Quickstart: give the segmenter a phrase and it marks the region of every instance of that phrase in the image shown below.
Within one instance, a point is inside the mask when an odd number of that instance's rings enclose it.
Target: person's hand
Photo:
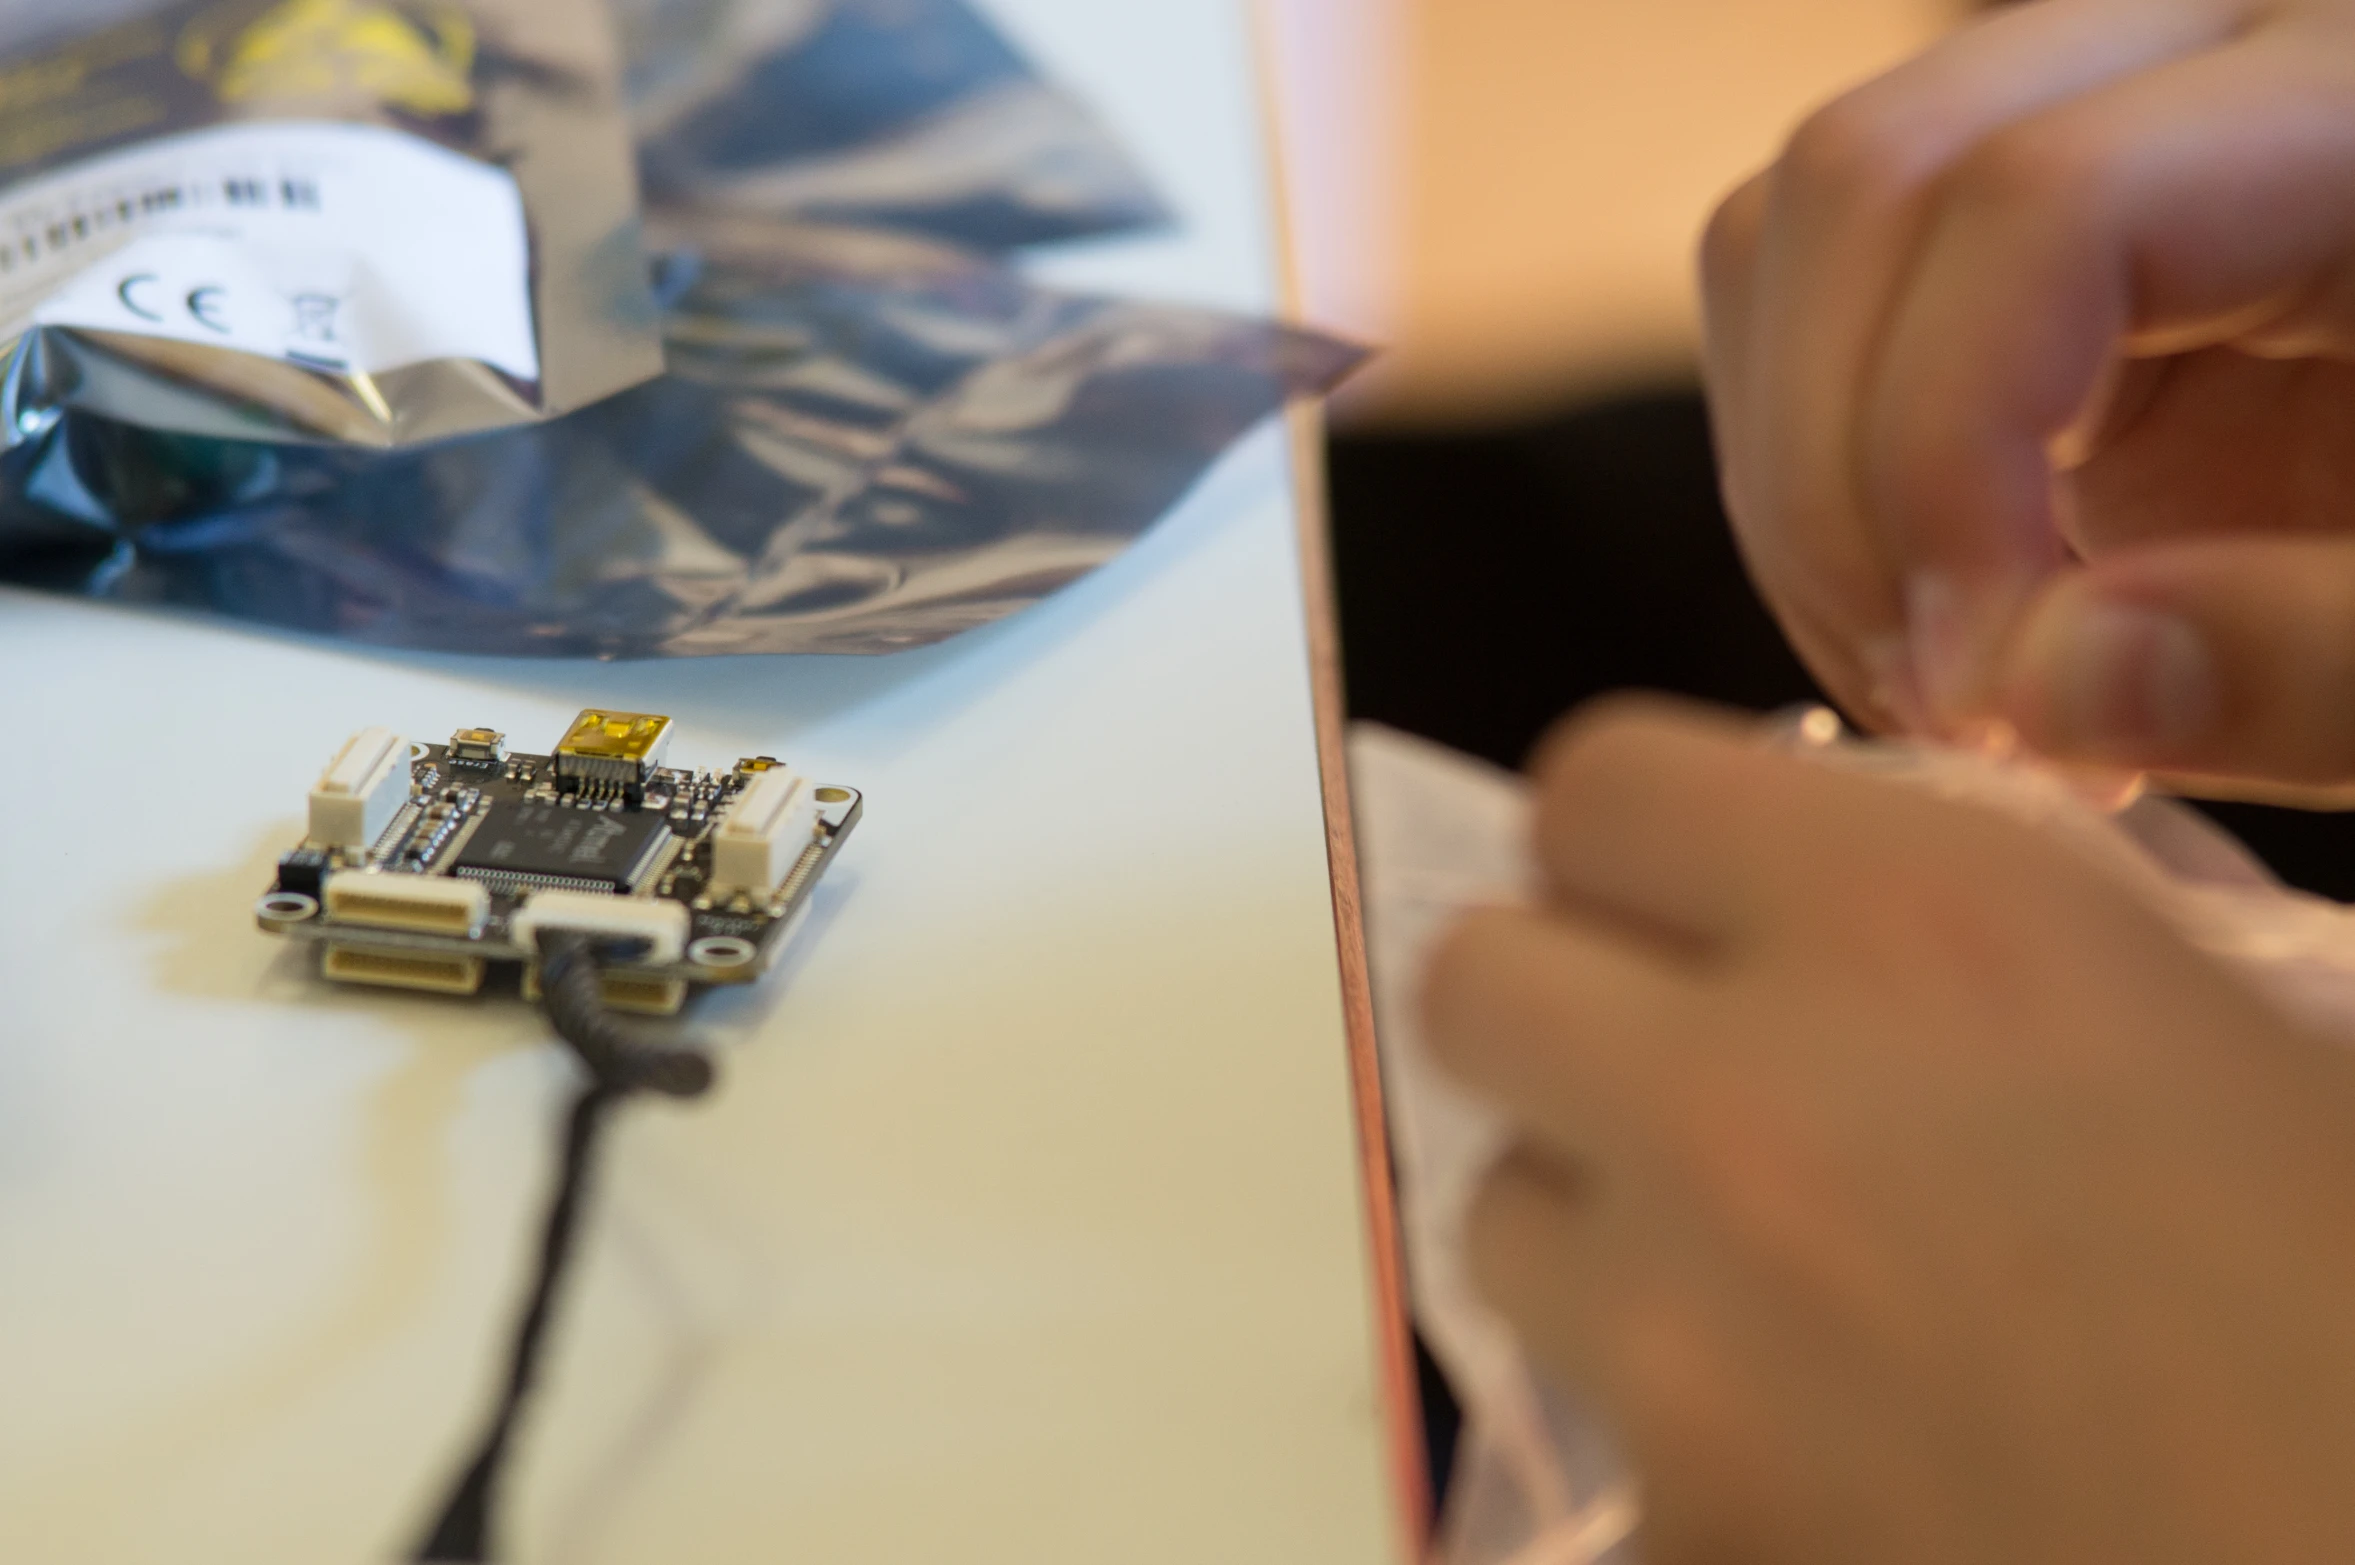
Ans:
[[[1774,166],[1727,201],[1704,244],[1708,378],[1730,508],[1755,575],[1813,670],[1868,725],[1952,733],[2002,718],[2048,755],[2135,768],[2315,784],[2355,775],[2355,0],[2041,0],[1994,14],[1809,118]]]
[[[1757,746],[1727,720],[1620,704],[1576,718],[1543,762],[1537,843],[1551,898],[1541,910],[1476,914],[1443,946],[1427,983],[1426,1021],[1441,1061],[1512,1115],[1524,1138],[1477,1204],[1471,1240],[1478,1277],[1542,1362],[1596,1397],[1628,1445],[1642,1485],[1652,1565],[2127,1565],[2355,1560],[2355,1065],[2195,950],[2089,862],[1994,814]]]

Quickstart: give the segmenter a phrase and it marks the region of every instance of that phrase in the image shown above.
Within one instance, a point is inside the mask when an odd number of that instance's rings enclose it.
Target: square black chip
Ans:
[[[454,874],[496,883],[626,892],[635,884],[670,836],[666,820],[656,812],[637,810],[595,810],[548,802],[497,801],[452,862]]]

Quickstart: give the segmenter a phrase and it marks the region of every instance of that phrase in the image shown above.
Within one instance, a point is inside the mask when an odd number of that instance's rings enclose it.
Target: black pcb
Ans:
[[[552,802],[495,801],[479,827],[451,862],[455,874],[494,882],[509,881],[527,885],[555,885],[621,892],[632,887],[670,836],[664,817],[651,811],[590,809]]]

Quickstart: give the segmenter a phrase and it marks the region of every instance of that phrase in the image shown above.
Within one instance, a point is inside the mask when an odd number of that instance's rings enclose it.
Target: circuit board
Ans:
[[[664,766],[672,725],[667,716],[585,710],[549,754],[510,753],[498,730],[461,728],[444,744],[412,742],[383,728],[364,729],[341,749],[311,791],[308,836],[280,859],[276,880],[255,906],[262,929],[319,945],[323,975],[335,981],[471,995],[498,964],[517,964],[531,993],[538,930],[558,928],[626,942],[631,955],[600,972],[608,1005],[655,1015],[676,1012],[695,986],[750,983],[771,966],[815,886],[862,815],[863,798],[850,788],[815,783],[771,756],[744,758],[726,773]]]

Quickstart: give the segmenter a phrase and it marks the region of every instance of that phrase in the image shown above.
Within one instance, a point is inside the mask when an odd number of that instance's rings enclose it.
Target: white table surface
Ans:
[[[751,996],[707,999],[698,1018],[727,1041],[721,1090],[698,1106],[631,1105],[608,1146],[581,1260],[512,1490],[509,1559],[532,1562],[1380,1562],[1403,1556],[1387,1470],[1379,1336],[1329,888],[1286,449],[1274,425],[1247,440],[1129,556],[1028,614],[938,648],[881,659],[721,659],[614,665],[385,654],[210,621],[0,592],[0,1141],[0,1560],[249,1564],[388,1561],[410,1544],[475,1431],[517,1300],[572,1076],[527,1007],[326,987],[249,916],[324,757],[365,723],[430,737],[482,722],[541,749],[588,703],[673,713],[679,759],[713,765],[765,751],[866,791],[869,810],[782,972]],[[1095,93],[1189,219],[1181,237],[1095,245],[1044,264],[1057,278],[1265,310],[1277,297],[1247,17],[1224,0],[997,0],[994,8],[1049,68]]]

